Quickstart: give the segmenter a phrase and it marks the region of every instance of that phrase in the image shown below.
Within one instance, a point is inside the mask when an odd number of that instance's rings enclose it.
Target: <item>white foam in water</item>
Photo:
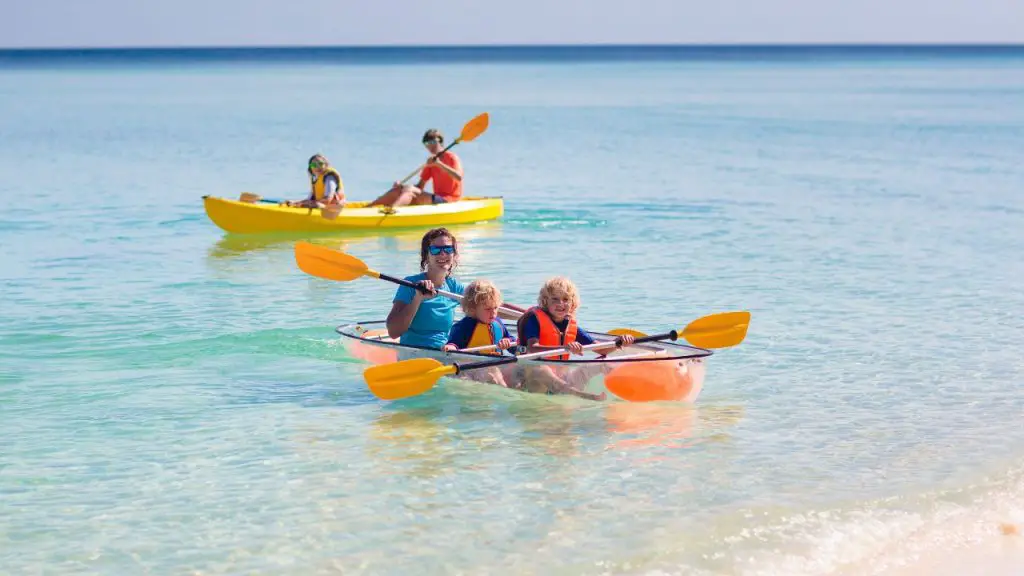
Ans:
[[[734,564],[728,572],[750,576],[785,576],[836,574],[872,575],[951,574],[1015,575],[1024,573],[1024,537],[1020,534],[1024,521],[1024,470],[1017,470],[1000,479],[983,486],[918,497],[904,503],[898,499],[881,501],[855,510],[811,512],[786,516],[766,525],[741,529],[737,536],[730,539]],[[743,550],[754,543],[756,548]]]

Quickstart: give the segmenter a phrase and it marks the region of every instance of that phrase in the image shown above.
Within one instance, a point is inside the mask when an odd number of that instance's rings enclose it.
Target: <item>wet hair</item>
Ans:
[[[450,276],[458,264],[458,243],[456,237],[449,231],[445,228],[441,227],[430,230],[424,234],[421,243],[421,259],[420,268],[424,271],[426,270],[429,252],[428,249],[432,242],[438,238],[446,237],[450,239],[456,252],[452,256],[452,266],[447,275]]]
[[[316,160],[318,160],[325,166],[330,166],[329,162],[325,156],[318,153],[311,156],[307,163],[307,172],[311,180],[311,181],[316,179],[309,165]]]
[[[422,141],[424,144],[429,140],[434,138],[438,139],[439,143],[444,144],[444,139],[443,134],[438,130],[433,128],[426,131],[423,136]]]
[[[539,291],[537,303],[542,308],[547,310],[551,299],[554,297],[556,292],[566,294],[570,301],[570,308],[569,313],[574,314],[581,302],[578,290],[574,283],[569,279],[565,277],[559,276],[547,280]]]
[[[478,305],[490,302],[500,306],[502,302],[502,295],[500,290],[495,284],[488,280],[484,279],[480,279],[472,282],[465,287],[461,306],[464,312],[468,315],[472,315]]]

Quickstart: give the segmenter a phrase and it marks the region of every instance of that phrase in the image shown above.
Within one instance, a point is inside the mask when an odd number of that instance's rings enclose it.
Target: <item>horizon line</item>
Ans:
[[[1024,42],[792,42],[706,43],[593,43],[539,43],[517,44],[513,43],[477,44],[295,44],[235,45],[119,45],[97,46],[22,46],[0,47],[0,52],[47,52],[159,51],[163,50],[194,51],[281,50],[340,50],[467,49],[560,49],[569,48],[628,49],[647,48],[724,49],[775,48],[885,48],[893,49],[942,48],[1024,48]]]

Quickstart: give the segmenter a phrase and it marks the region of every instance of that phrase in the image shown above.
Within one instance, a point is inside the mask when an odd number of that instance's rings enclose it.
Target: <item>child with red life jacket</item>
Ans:
[[[580,304],[579,293],[574,283],[566,277],[555,277],[546,281],[538,294],[538,306],[528,309],[518,321],[517,328],[521,351],[531,353],[568,346],[571,354],[583,355],[583,346],[594,343],[593,338],[579,326],[574,315]],[[607,397],[603,391],[600,395],[584,392],[581,386],[572,386],[567,379],[574,366],[531,366],[526,372],[524,386],[529,392],[565,393],[596,400],[603,400]],[[603,355],[617,348],[615,342],[609,342],[609,346],[593,349],[596,354]],[[569,360],[570,354],[554,354],[544,359]],[[623,346],[632,344],[634,337],[626,335],[621,337]]]
[[[453,325],[449,333],[448,341],[442,350],[451,351],[467,348],[496,345],[493,349],[478,351],[485,354],[500,355],[514,345],[511,336],[504,324],[498,317],[498,310],[502,303],[501,291],[489,280],[476,280],[467,285],[463,294],[462,307],[467,316]],[[491,368],[485,372],[487,381],[508,388],[505,376],[514,373],[514,365],[509,370],[503,371],[498,367]],[[473,375],[469,371],[466,376]]]

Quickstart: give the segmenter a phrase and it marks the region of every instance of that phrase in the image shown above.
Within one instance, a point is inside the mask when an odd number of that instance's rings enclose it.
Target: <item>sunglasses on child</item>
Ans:
[[[309,168],[314,169],[320,168],[321,167],[325,164],[319,161],[313,161],[309,163]]]
[[[428,247],[430,255],[437,256],[443,252],[446,254],[450,255],[455,253],[455,248],[453,245],[437,246],[432,245]]]

